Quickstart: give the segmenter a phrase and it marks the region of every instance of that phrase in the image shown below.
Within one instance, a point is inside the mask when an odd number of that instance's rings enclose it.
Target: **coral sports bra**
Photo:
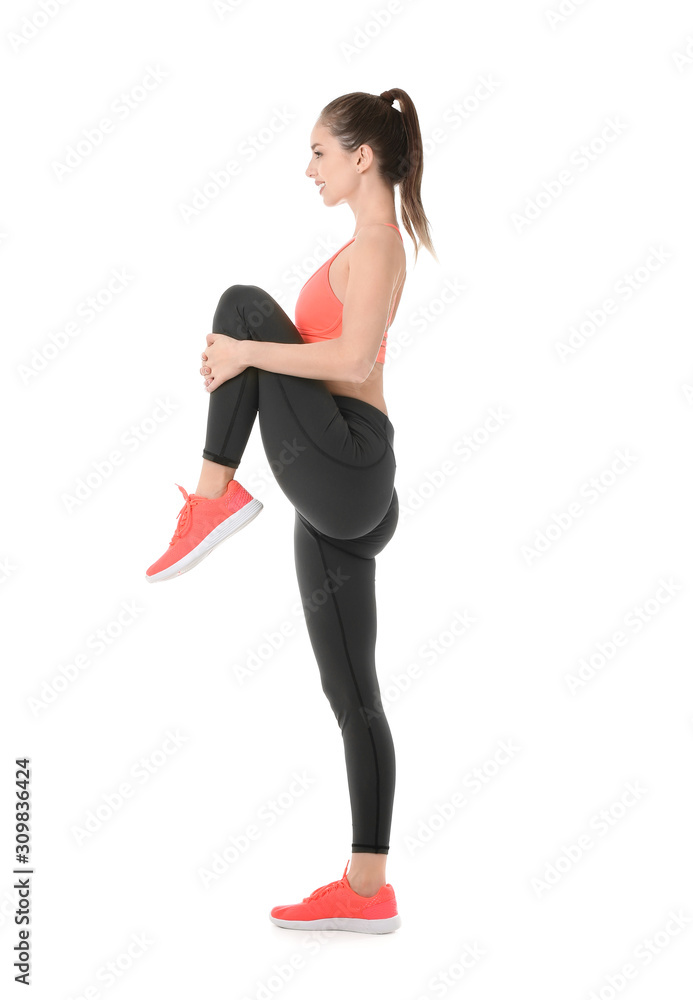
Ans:
[[[345,244],[310,277],[300,290],[295,309],[295,324],[304,342],[311,342],[334,339],[340,336],[342,331],[342,323],[343,303],[338,299],[329,282],[329,269],[331,264],[341,251],[353,241],[355,236]],[[384,362],[387,337],[387,333],[392,315],[392,310],[388,317],[387,324],[376,361],[380,363]],[[383,223],[396,229],[402,239],[399,227],[389,223]]]

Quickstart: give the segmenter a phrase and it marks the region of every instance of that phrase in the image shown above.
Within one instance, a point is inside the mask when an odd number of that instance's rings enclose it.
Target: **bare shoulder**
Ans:
[[[348,261],[347,290],[345,300],[345,323],[349,319],[354,308],[352,296],[358,298],[359,305],[367,316],[376,315],[382,308],[391,322],[398,309],[406,277],[406,255],[401,237],[391,226],[380,224],[370,224],[360,229],[349,249],[352,253]],[[386,323],[383,328],[389,328]]]
[[[364,244],[376,246],[380,245],[387,246],[394,244],[403,247],[403,241],[399,232],[393,226],[383,223],[374,223],[362,226],[356,235],[355,241]]]
[[[359,230],[353,242],[352,247],[355,252],[352,256],[354,262],[357,258],[361,265],[366,267],[376,263],[381,266],[385,261],[394,275],[400,275],[403,269],[406,270],[406,255],[401,237],[392,226],[379,223],[364,225]]]

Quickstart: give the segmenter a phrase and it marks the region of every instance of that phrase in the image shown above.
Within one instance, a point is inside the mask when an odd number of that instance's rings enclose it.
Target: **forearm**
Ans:
[[[359,366],[350,358],[346,358],[339,338],[331,340],[300,344],[288,344],[247,340],[238,342],[242,345],[242,359],[246,365],[272,372],[316,379],[334,380],[354,383],[362,381]]]

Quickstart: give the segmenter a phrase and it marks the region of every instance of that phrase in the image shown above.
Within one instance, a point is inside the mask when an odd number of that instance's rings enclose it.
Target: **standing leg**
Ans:
[[[322,686],[338,722],[343,738],[352,816],[352,865],[349,880],[355,890],[371,896],[384,881],[384,856],[381,864],[374,856],[388,855],[395,784],[395,756],[391,732],[383,709],[375,663],[377,624],[375,592],[375,557],[393,536],[398,520],[398,497],[394,488],[390,505],[381,522],[364,537],[352,539],[331,539],[318,531],[297,512],[295,519],[294,541],[297,575],[311,644],[319,666]],[[360,862],[360,854],[369,855]]]

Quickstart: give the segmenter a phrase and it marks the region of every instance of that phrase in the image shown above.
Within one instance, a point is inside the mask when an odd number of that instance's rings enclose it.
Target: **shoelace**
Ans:
[[[169,546],[174,544],[177,538],[181,538],[184,533],[188,530],[192,522],[192,507],[204,498],[189,495],[183,487],[178,484],[176,484],[185,497],[185,502],[181,510],[178,515],[178,523],[170,542]]]
[[[347,862],[342,878],[331,882],[316,889],[308,896],[303,899],[303,902],[319,898],[324,895],[332,891],[345,885],[346,873],[349,863]]]
[[[343,885],[343,880],[341,879],[327,884],[313,891],[309,896],[304,898],[303,902],[306,902],[310,900],[316,899]]]

